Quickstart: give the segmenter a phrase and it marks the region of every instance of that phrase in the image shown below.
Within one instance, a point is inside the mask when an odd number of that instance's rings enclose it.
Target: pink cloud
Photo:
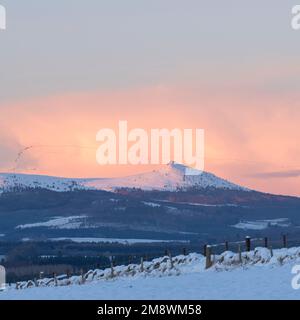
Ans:
[[[68,176],[116,176],[145,171],[153,168],[125,166],[100,167],[96,162],[95,157],[97,145],[95,138],[96,132],[103,127],[116,128],[119,120],[128,120],[130,126],[147,129],[156,128],[204,128],[206,132],[206,169],[238,183],[269,192],[299,194],[299,177],[292,178],[280,177],[280,183],[275,184],[274,180],[249,177],[253,173],[279,171],[287,167],[297,169],[300,157],[300,149],[299,144],[300,132],[298,128],[300,117],[299,99],[290,95],[275,96],[224,90],[215,91],[210,89],[159,86],[158,87],[117,91],[79,93],[36,99],[29,101],[12,103],[3,106],[0,124],[2,128],[9,128],[9,136],[14,138],[22,146],[35,145],[28,153],[35,165],[38,173]],[[23,172],[31,165],[23,163]],[[6,166],[2,164],[2,170],[7,170]],[[7,142],[9,137],[1,136]]]

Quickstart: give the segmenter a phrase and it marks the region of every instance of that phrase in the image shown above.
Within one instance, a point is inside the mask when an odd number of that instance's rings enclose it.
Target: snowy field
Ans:
[[[85,237],[61,237],[59,238],[51,238],[47,240],[52,241],[70,241],[78,243],[116,243],[128,245],[142,243],[140,244],[147,243],[170,243],[168,242],[186,243],[190,241],[180,240],[163,240],[143,239],[128,239],[108,238],[97,238],[93,237],[89,238]]]
[[[0,293],[0,299],[6,300],[21,299],[28,300],[32,299],[45,300],[57,299],[61,300],[68,299],[83,300],[87,299],[98,300],[106,299],[111,300],[120,299],[124,300],[137,299],[201,299],[291,299],[296,300],[300,299],[300,290],[293,289],[292,282],[296,275],[292,273],[292,269],[295,265],[300,264],[300,248],[274,250],[273,257],[268,249],[259,248],[251,252],[242,254],[242,265],[238,254],[228,252],[214,257],[214,265],[209,269],[205,271],[205,259],[202,255],[196,254],[173,257],[171,262],[170,257],[163,257],[144,264],[142,269],[141,265],[119,266],[113,269],[95,270],[88,272],[84,277],[76,276],[69,278],[63,276],[57,277],[56,283],[51,279],[45,279],[39,280],[38,287],[33,286],[27,289],[28,283],[20,283],[19,287],[23,289],[16,290],[15,285]]]
[[[95,282],[90,284],[59,287],[35,288],[24,290],[10,290],[0,294],[0,299],[20,299],[25,300],[36,299],[40,300],[57,299],[62,300],[66,299],[79,300],[115,300],[119,299],[123,300],[138,299],[201,299],[300,299],[300,290],[294,290],[291,286],[291,265],[287,265],[282,267],[277,267],[272,269],[263,267],[258,269],[254,268],[247,270],[236,270],[229,272],[218,272],[210,271],[203,273],[186,274],[179,276],[172,276],[161,278],[139,278],[129,279],[124,278],[102,282]]]
[[[14,228],[18,229],[22,229],[35,228],[44,227],[62,229],[79,229],[83,223],[82,220],[86,219],[87,216],[82,215],[80,216],[60,217],[56,217],[44,222],[40,222],[34,223],[29,224],[19,225]]]
[[[232,226],[232,227],[245,230],[263,230],[268,228],[269,227],[287,227],[291,226],[291,224],[288,218],[280,218],[278,219],[264,220],[250,221],[246,221],[240,222]]]

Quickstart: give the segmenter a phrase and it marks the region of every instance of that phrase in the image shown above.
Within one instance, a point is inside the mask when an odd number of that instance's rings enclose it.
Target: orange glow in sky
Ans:
[[[2,146],[7,150],[0,163],[0,171],[11,171],[18,152],[29,145],[34,147],[25,152],[17,164],[17,172],[73,177],[102,177],[121,176],[152,170],[155,166],[137,166],[127,165],[99,166],[96,161],[96,150],[99,145],[96,141],[96,134],[100,128],[111,128],[117,130],[118,120],[127,120],[130,127],[148,130],[152,128],[205,128],[205,169],[222,177],[251,188],[273,193],[300,195],[300,172],[298,176],[300,153],[299,143],[300,137],[299,123],[300,117],[300,110],[297,106],[299,99],[289,96],[274,97],[270,95],[251,95],[241,92],[230,96],[226,91],[220,92],[206,91],[181,87],[157,87],[116,91],[75,93],[16,102],[4,106],[0,120],[1,128]]]

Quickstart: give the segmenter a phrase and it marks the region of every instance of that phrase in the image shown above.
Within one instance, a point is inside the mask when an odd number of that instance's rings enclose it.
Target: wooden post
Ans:
[[[183,255],[186,256],[187,254],[187,252],[186,248],[183,248]]]
[[[85,282],[85,277],[83,269],[81,269],[81,284],[84,284]]]
[[[273,249],[271,245],[270,247],[270,252],[272,258],[273,256]]]
[[[268,248],[268,239],[266,236],[264,239],[264,247],[267,248]]]
[[[229,245],[228,241],[225,241],[225,251],[229,251]]]
[[[67,277],[68,281],[67,279],[67,285],[70,285],[71,283],[70,279],[71,277],[71,272],[68,268],[66,272]]]
[[[172,270],[174,266],[172,258],[171,252],[169,252],[170,266],[170,267]]]
[[[248,253],[251,249],[251,240],[250,236],[248,236],[245,238],[246,250]]]
[[[145,258],[141,257],[141,267],[140,271],[143,272],[144,272],[144,259]]]
[[[242,258],[241,245],[238,245],[238,251],[239,263],[242,264]]]
[[[111,262],[111,276],[113,279],[114,275],[114,266],[112,260]]]
[[[210,268],[212,265],[211,255],[212,251],[211,252],[211,247],[210,245],[206,245],[206,254],[205,252],[206,260],[206,269]]]
[[[207,249],[207,245],[205,244],[203,247],[203,255],[206,256]]]
[[[286,248],[287,248],[287,236],[285,235],[282,236],[283,240],[283,247]]]
[[[58,282],[56,273],[53,273],[53,275],[55,286],[58,286]]]

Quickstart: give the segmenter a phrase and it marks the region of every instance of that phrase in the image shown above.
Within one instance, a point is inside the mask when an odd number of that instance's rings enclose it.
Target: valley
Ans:
[[[184,168],[173,163],[158,171],[114,180],[97,179],[102,185],[90,187],[91,180],[80,180],[84,185],[71,179],[24,175],[14,176],[2,175],[2,192],[0,196],[0,256],[7,257],[7,266],[21,268],[33,266],[38,270],[40,264],[51,266],[47,269],[75,268],[77,274],[82,267],[95,267],[99,262],[109,266],[109,259],[113,256],[121,264],[131,256],[138,260],[145,255],[155,258],[167,250],[177,255],[185,249],[190,252],[203,252],[204,244],[220,244],[224,250],[224,241],[232,242],[232,249],[237,251],[237,243],[243,241],[247,235],[256,240],[257,245],[262,245],[265,237],[274,248],[282,246],[282,235],[288,235],[289,244],[299,245],[300,235],[300,198],[262,193],[239,186],[208,173],[204,173],[189,180],[184,175]],[[42,257],[53,257],[48,260]],[[149,188],[150,180],[153,188]]]

